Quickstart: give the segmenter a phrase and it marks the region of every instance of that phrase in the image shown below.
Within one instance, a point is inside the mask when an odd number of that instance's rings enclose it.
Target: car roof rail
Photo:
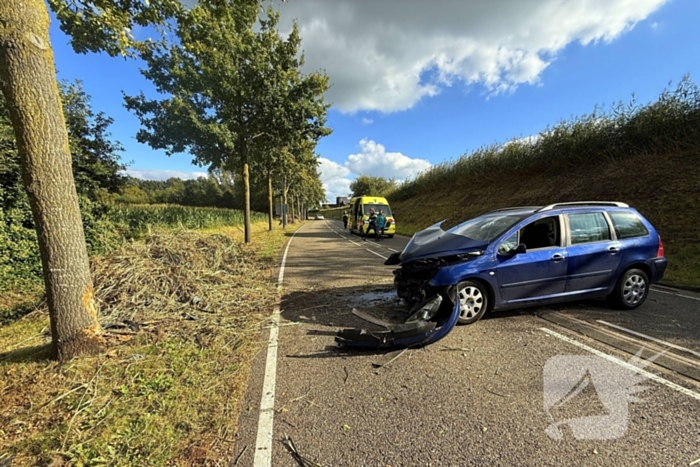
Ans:
[[[517,210],[537,210],[541,208],[541,206],[520,206],[516,207],[511,207],[496,209],[488,212],[489,214],[492,213],[502,212],[506,211]]]
[[[584,201],[580,202],[568,202],[556,203],[545,206],[537,210],[537,212],[547,211],[552,209],[564,207],[593,206],[609,206],[626,208],[630,206],[625,203],[620,202],[604,201]]]

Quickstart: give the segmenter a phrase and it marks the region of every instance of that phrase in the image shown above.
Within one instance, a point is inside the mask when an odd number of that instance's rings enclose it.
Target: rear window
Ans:
[[[580,213],[568,215],[570,228],[571,242],[572,245],[579,244],[610,240],[611,236],[608,224],[602,212],[595,212],[593,213]]]
[[[608,212],[611,219],[618,239],[630,238],[635,237],[645,236],[649,234],[648,230],[637,214],[630,212]]]

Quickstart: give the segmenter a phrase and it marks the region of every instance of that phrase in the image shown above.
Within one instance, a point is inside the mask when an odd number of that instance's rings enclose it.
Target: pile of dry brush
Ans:
[[[154,325],[181,330],[183,335],[188,335],[187,329],[216,326],[241,330],[259,325],[263,312],[272,309],[276,293],[269,279],[269,267],[255,259],[253,252],[243,250],[239,244],[229,237],[215,234],[204,234],[187,230],[173,232],[155,233],[148,236],[144,242],[134,242],[107,256],[94,259],[92,264],[96,296],[100,305],[100,322],[107,329],[129,328],[137,332],[141,327]]]

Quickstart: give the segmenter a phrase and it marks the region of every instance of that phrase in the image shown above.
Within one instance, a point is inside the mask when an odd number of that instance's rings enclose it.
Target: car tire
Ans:
[[[457,287],[457,295],[460,301],[460,315],[458,319],[458,324],[463,325],[472,324],[481,319],[486,312],[489,305],[487,292],[484,286],[478,282],[468,280],[459,283]]]
[[[388,238],[390,239],[394,237],[394,234],[388,234],[387,237]]]
[[[612,294],[609,297],[618,308],[629,310],[636,308],[643,304],[647,297],[649,292],[649,281],[648,276],[642,269],[629,269],[622,274],[619,279]]]

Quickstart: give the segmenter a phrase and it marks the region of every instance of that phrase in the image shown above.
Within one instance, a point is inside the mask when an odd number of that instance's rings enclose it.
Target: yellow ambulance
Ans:
[[[348,227],[352,233],[361,235],[365,229],[369,228],[369,215],[372,208],[377,215],[381,209],[387,220],[387,225],[383,233],[389,238],[393,238],[396,230],[396,222],[387,200],[382,197],[370,196],[353,197],[350,202],[348,217]],[[369,229],[370,234],[374,235],[373,229]]]

